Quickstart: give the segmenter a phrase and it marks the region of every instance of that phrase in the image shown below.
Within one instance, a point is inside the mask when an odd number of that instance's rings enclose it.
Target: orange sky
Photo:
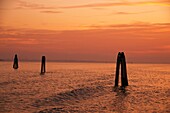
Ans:
[[[48,60],[78,60],[111,61],[115,61],[116,59],[117,52],[124,51],[126,54],[128,62],[137,62],[166,63],[170,63],[170,0],[47,0],[0,0],[0,7],[0,59],[12,59],[15,53],[19,54],[20,59],[25,60],[35,60],[40,59],[42,55],[46,55]]]

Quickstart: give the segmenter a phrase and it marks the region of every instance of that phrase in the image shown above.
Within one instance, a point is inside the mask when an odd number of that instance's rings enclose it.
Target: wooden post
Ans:
[[[41,74],[44,74],[46,72],[45,65],[46,60],[45,56],[42,56],[41,69]]]
[[[120,60],[120,52],[119,52],[117,57],[116,70],[115,82],[115,86],[118,86],[119,78],[119,74],[120,62],[121,58]]]
[[[13,66],[14,69],[18,69],[18,59],[17,54],[15,54]]]
[[[126,66],[126,62],[124,52],[119,52],[118,54],[116,68],[115,82],[115,86],[118,86],[119,76],[119,68],[121,64],[121,86],[126,87],[124,86],[128,86],[127,71]]]
[[[124,80],[124,82],[123,86],[128,86],[128,81],[127,74],[126,61],[124,53],[122,53],[122,63],[123,71],[122,75]]]

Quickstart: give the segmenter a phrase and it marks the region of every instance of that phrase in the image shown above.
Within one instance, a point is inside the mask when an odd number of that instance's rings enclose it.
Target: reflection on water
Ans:
[[[170,112],[170,99],[170,85],[169,87],[170,79],[170,65],[160,64],[128,64],[127,66],[128,70],[129,86],[124,89],[119,88],[121,87],[114,88],[115,64],[101,63],[63,63],[47,62],[47,73],[43,75],[40,75],[40,63],[36,62],[24,62],[20,63],[20,68],[17,70],[13,70],[11,66],[13,64],[10,62],[0,62],[0,68],[1,66],[0,75],[1,76],[0,83],[0,112],[37,112],[41,113],[48,112],[90,112],[117,112],[121,113],[126,112],[143,112],[141,113],[150,112]]]

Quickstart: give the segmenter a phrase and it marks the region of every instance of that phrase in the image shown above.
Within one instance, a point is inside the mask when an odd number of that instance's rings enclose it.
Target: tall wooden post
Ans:
[[[123,84],[122,82],[122,86],[128,86],[127,72],[126,63],[126,61],[124,53],[122,51],[122,63],[121,61],[122,73],[121,73]]]
[[[41,74],[44,74],[46,72],[45,65],[46,60],[45,56],[42,56],[41,69]]]
[[[17,54],[15,54],[13,66],[14,69],[18,69],[18,59]]]
[[[121,86],[126,87],[124,86],[128,86],[127,71],[126,66],[126,62],[124,52],[119,52],[117,58],[116,70],[115,81],[115,86],[118,86],[119,76],[119,70],[121,64]]]
[[[116,68],[116,72],[115,81],[115,86],[118,86],[119,78],[119,70],[121,61],[120,56],[121,55],[119,51],[117,58]]]

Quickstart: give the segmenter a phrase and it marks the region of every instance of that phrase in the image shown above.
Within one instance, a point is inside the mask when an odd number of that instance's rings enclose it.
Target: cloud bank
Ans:
[[[0,50],[2,54],[0,58],[10,58],[16,53],[20,53],[23,59],[30,59],[29,55],[32,54],[31,57],[32,59],[36,59],[43,55],[47,55],[49,60],[83,60],[106,61],[114,61],[116,57],[118,51],[125,51],[128,57],[128,62],[143,62],[166,63],[170,63],[166,59],[170,57],[170,43],[169,45],[170,39],[170,23],[161,23],[153,24],[139,23],[135,23],[137,24],[117,25],[99,26],[86,30],[73,30],[59,31],[45,30],[23,29],[13,29],[1,27],[0,30]]]

